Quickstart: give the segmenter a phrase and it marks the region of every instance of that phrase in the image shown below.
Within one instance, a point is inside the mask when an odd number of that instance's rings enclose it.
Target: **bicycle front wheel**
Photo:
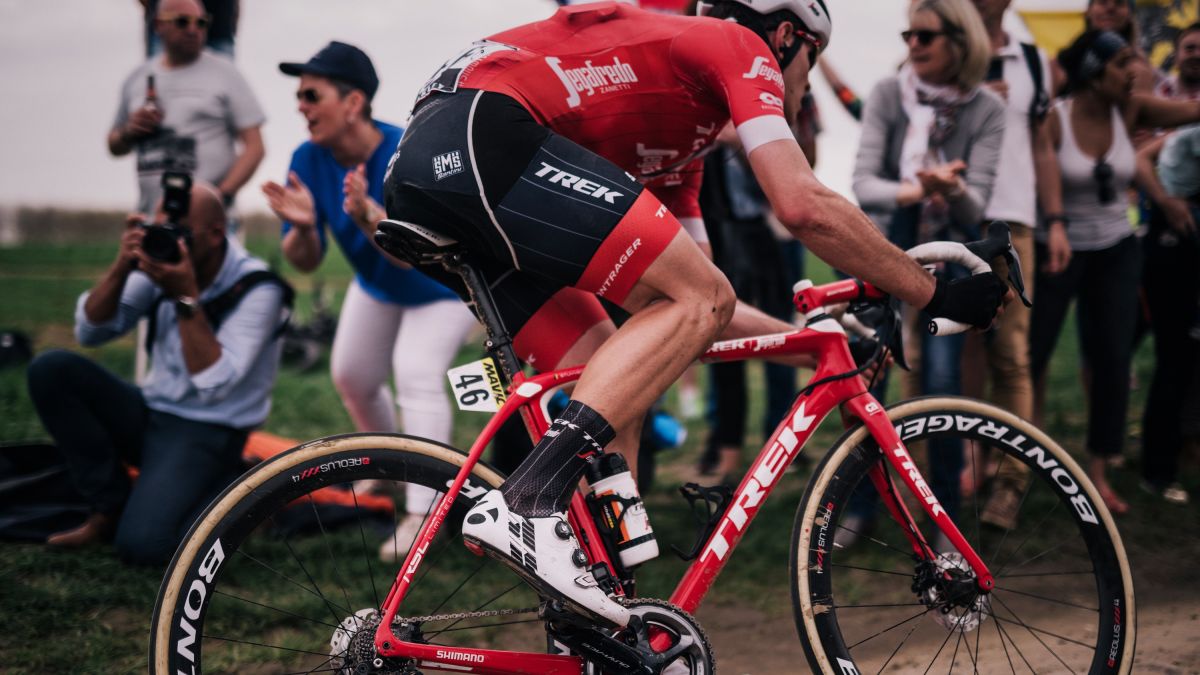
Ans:
[[[922,511],[864,426],[849,430],[817,467],[797,513],[792,546],[792,587],[798,629],[813,671],[841,675],[884,672],[1008,673],[1049,672],[1112,674],[1130,672],[1135,644],[1135,605],[1129,564],[1114,522],[1084,472],[1059,444],[1024,419],[983,402],[953,397],[932,397],[900,403],[886,410],[921,474],[995,578],[995,590],[981,594],[967,563]],[[918,558],[907,532],[917,526],[938,556],[929,562]],[[880,495],[869,475],[874,467],[881,467],[900,495]],[[898,524],[885,505],[889,499],[901,499],[917,522]]]
[[[413,521],[403,528],[405,482],[445,491],[466,459],[461,451],[429,441],[395,434],[350,434],[309,442],[260,464],[228,488],[195,523],[167,570],[153,615],[150,648],[150,673],[233,673],[356,672],[369,648],[379,609],[418,530]],[[449,618],[421,622],[421,634],[407,637],[430,643],[538,651],[546,648],[546,634],[535,614],[517,615],[538,605],[538,596],[504,566],[469,554],[461,542],[461,519],[477,498],[503,481],[500,474],[481,463],[475,466],[436,538],[431,542],[400,613],[407,617],[437,615]],[[422,525],[433,505],[415,516]]]

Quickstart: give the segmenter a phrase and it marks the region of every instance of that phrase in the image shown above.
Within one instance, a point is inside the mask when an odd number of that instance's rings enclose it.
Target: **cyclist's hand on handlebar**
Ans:
[[[944,278],[938,277],[933,297],[923,310],[932,318],[945,318],[984,329],[989,327],[1002,311],[1003,304],[1014,297],[1004,280],[994,272],[985,272],[947,282]]]

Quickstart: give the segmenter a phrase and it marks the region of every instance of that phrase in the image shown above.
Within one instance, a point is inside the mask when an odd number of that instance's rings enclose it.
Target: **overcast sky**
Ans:
[[[5,103],[0,106],[0,205],[129,208],[137,201],[133,158],[110,158],[104,140],[115,113],[120,83],[142,58],[141,10],[137,0],[0,0],[0,75]],[[382,81],[374,106],[377,118],[403,124],[414,92],[443,61],[474,40],[509,27],[548,16],[556,9],[552,0],[243,0],[235,59],[266,111],[266,158],[238,201],[243,210],[266,208],[257,186],[264,180],[283,177],[293,148],[307,137],[294,103],[295,80],[277,71],[279,61],[304,61],[332,38],[358,45],[371,56]],[[875,81],[892,71],[904,52],[899,37],[908,0],[835,0],[830,5],[836,26],[828,57],[864,97]],[[817,86],[826,132],[822,137],[818,172],[826,182],[843,192],[848,188],[858,131],[824,87]]]

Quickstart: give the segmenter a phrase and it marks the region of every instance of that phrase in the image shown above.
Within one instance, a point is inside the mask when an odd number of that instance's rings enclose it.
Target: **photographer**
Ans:
[[[209,183],[192,186],[186,176],[170,175],[164,178],[165,195],[151,227],[140,214],[129,217],[114,263],[97,283],[80,297],[76,312],[76,337],[83,346],[97,346],[128,333],[141,317],[149,317],[152,366],[141,390],[79,354],[57,350],[39,355],[27,370],[31,397],[42,422],[63,453],[76,487],[91,503],[93,514],[78,528],[53,535],[46,542],[52,546],[77,547],[113,536],[120,555],[131,563],[156,564],[166,562],[200,510],[242,470],[240,457],[248,432],[267,418],[280,349],[276,336],[291,291],[226,233],[226,221],[220,195]],[[141,469],[132,486],[124,464]]]

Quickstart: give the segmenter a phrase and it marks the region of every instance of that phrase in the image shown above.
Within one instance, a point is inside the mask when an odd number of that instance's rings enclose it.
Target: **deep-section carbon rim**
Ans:
[[[995,407],[968,399],[937,397],[905,402],[887,410],[922,475],[935,492],[959,488],[958,474],[952,471],[953,486],[938,483],[930,459],[969,449],[980,460],[968,465],[963,480],[979,486],[976,496],[962,498],[954,522],[994,575],[997,590],[977,598],[976,604],[949,602],[948,584],[917,594],[913,583],[945,574],[962,559],[942,545],[938,573],[919,570],[912,548],[899,525],[887,514],[866,472],[881,461],[880,449],[862,428],[849,431],[818,466],[798,511],[793,538],[793,594],[798,629],[813,669],[826,673],[925,672],[1031,672],[1127,673],[1131,666],[1135,636],[1133,589],[1127,559],[1114,523],[1082,470],[1057,443],[1027,422]],[[988,524],[983,516],[993,493],[1013,484],[1006,456],[1029,468],[1028,486],[1017,491],[1017,528],[1009,531]],[[905,503],[928,540],[934,541],[936,532],[915,500],[906,496]],[[892,480],[906,493],[899,476],[887,464]]]
[[[465,456],[460,451],[432,442],[399,435],[355,434],[312,441],[257,466],[228,488],[198,520],[168,568],[153,615],[149,672],[336,672],[347,664],[347,655],[331,654],[331,638],[353,653],[365,643],[352,637],[369,610],[380,606],[402,562],[384,563],[379,558],[381,544],[395,529],[405,510],[391,505],[403,502],[404,481],[444,490],[456,475]],[[461,518],[471,503],[503,479],[483,463],[477,465],[434,541],[430,545],[400,614],[412,616],[536,606],[537,597],[504,567],[470,554],[461,543]],[[429,643],[544,650],[545,636],[534,616],[513,617],[445,621],[423,624],[423,639]]]

